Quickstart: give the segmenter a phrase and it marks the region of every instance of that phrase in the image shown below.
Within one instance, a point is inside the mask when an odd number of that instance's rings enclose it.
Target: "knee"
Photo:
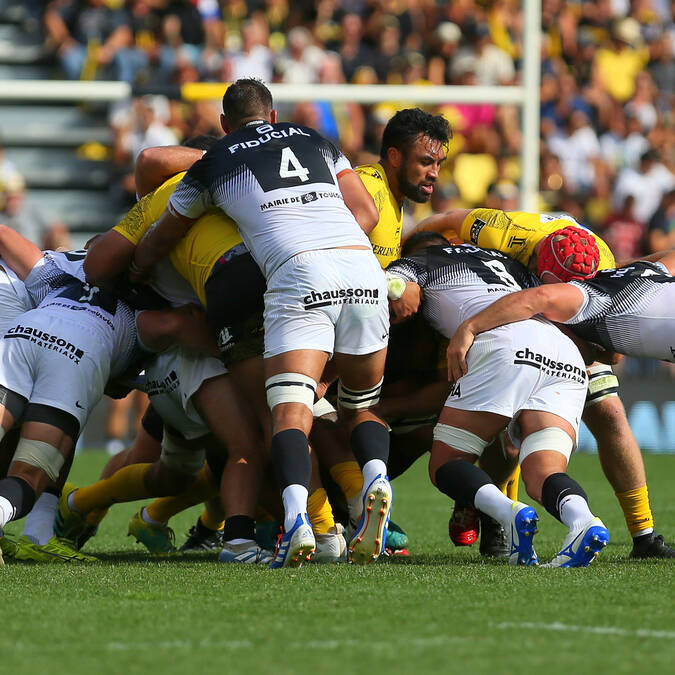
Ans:
[[[585,409],[583,419],[586,423],[594,435],[607,435],[619,433],[628,426],[628,422],[624,406],[618,396],[612,396],[601,401]]]

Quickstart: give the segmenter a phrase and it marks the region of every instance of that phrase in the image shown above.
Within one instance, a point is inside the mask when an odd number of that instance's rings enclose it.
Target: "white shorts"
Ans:
[[[108,340],[102,338],[101,331],[61,319],[38,309],[23,314],[5,332],[0,344],[0,384],[26,398],[29,402],[53,407],[71,414],[80,422],[80,430],[84,425],[90,412],[102,396],[110,371],[111,348]]]
[[[291,258],[274,272],[268,282],[268,289],[265,294],[265,358],[298,349],[307,349],[358,355],[376,352],[388,346],[389,314],[385,275],[371,250],[349,249],[326,249],[301,253]]]
[[[515,420],[522,410],[546,411],[565,419],[577,434],[587,392],[587,377],[585,364],[575,344],[551,324],[536,320],[529,320],[501,327],[478,335],[467,355],[468,373],[457,381],[444,406],[462,410],[491,412]],[[509,430],[514,441],[518,442],[517,425],[512,425]]]
[[[186,439],[196,439],[209,433],[209,429],[196,410],[191,400],[204,381],[228,373],[219,359],[201,356],[175,347],[157,355],[151,365],[146,368],[146,390],[154,408],[166,425],[176,430]]]
[[[22,314],[33,309],[30,299],[25,291],[20,297],[10,277],[3,267],[0,266],[0,334],[3,334],[14,322],[17,317]]]

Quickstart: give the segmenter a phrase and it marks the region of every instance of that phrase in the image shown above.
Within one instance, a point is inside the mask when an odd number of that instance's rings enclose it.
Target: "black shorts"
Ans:
[[[234,247],[231,251],[221,257],[216,263],[205,285],[207,319],[218,337],[218,343],[221,350],[221,358],[226,366],[263,354],[264,348],[263,313],[266,282],[259,268],[248,251],[237,254],[238,247]]]

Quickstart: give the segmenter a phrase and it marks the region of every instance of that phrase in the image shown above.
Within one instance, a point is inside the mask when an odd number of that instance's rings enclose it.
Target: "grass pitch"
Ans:
[[[368,567],[307,565],[300,570],[272,570],[217,563],[213,556],[192,555],[150,558],[126,534],[127,524],[139,504],[115,506],[85,550],[101,557],[101,563],[42,565],[10,562],[0,570],[3,592],[0,639],[0,672],[5,673],[366,673],[473,673],[668,672],[675,654],[674,561],[627,562],[630,541],[619,506],[594,456],[580,455],[572,459],[570,473],[584,485],[594,511],[608,526],[613,540],[602,555],[588,570],[520,569],[481,560],[476,547],[457,549],[447,539],[447,522],[452,503],[429,484],[423,460],[395,482],[394,519],[410,534],[410,558],[391,559]],[[675,506],[672,495],[675,456],[645,456],[657,528],[671,544],[675,539]],[[565,533],[563,527],[539,507],[540,529],[535,546],[542,561],[552,558]],[[71,478],[80,485],[95,481],[106,459],[104,453],[90,452],[77,456]],[[200,511],[196,508],[172,520],[179,546]],[[19,523],[8,526],[8,531],[21,531]]]

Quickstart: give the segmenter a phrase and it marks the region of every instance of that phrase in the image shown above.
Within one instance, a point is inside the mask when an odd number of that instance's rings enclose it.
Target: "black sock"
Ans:
[[[34,490],[26,481],[18,477],[12,476],[0,480],[0,495],[8,500],[13,505],[14,513],[10,520],[17,520],[25,516],[29,513],[36,501],[36,496]]]
[[[556,473],[548,476],[544,481],[542,488],[542,503],[548,512],[554,517],[561,522],[560,513],[560,503],[564,497],[571,495],[580,495],[584,500],[588,501],[586,493],[580,485],[566,473]]]
[[[294,484],[303,485],[309,492],[309,486],[311,474],[311,461],[309,453],[309,445],[307,436],[300,429],[288,429],[274,434],[271,444],[271,452],[275,470],[275,474],[281,491],[290,485]]]
[[[446,461],[436,472],[436,485],[439,490],[453,499],[459,504],[473,505],[476,492],[486,484],[494,484],[488,474],[477,466],[465,460]]]
[[[245,515],[237,515],[226,519],[222,538],[226,541],[230,541],[234,539],[246,539],[255,540],[255,524],[253,518]]]
[[[389,457],[389,433],[386,427],[382,424],[373,420],[369,420],[359,424],[353,429],[350,439],[350,444],[357,461],[361,468],[369,461],[375,459],[380,460],[387,464]]]

